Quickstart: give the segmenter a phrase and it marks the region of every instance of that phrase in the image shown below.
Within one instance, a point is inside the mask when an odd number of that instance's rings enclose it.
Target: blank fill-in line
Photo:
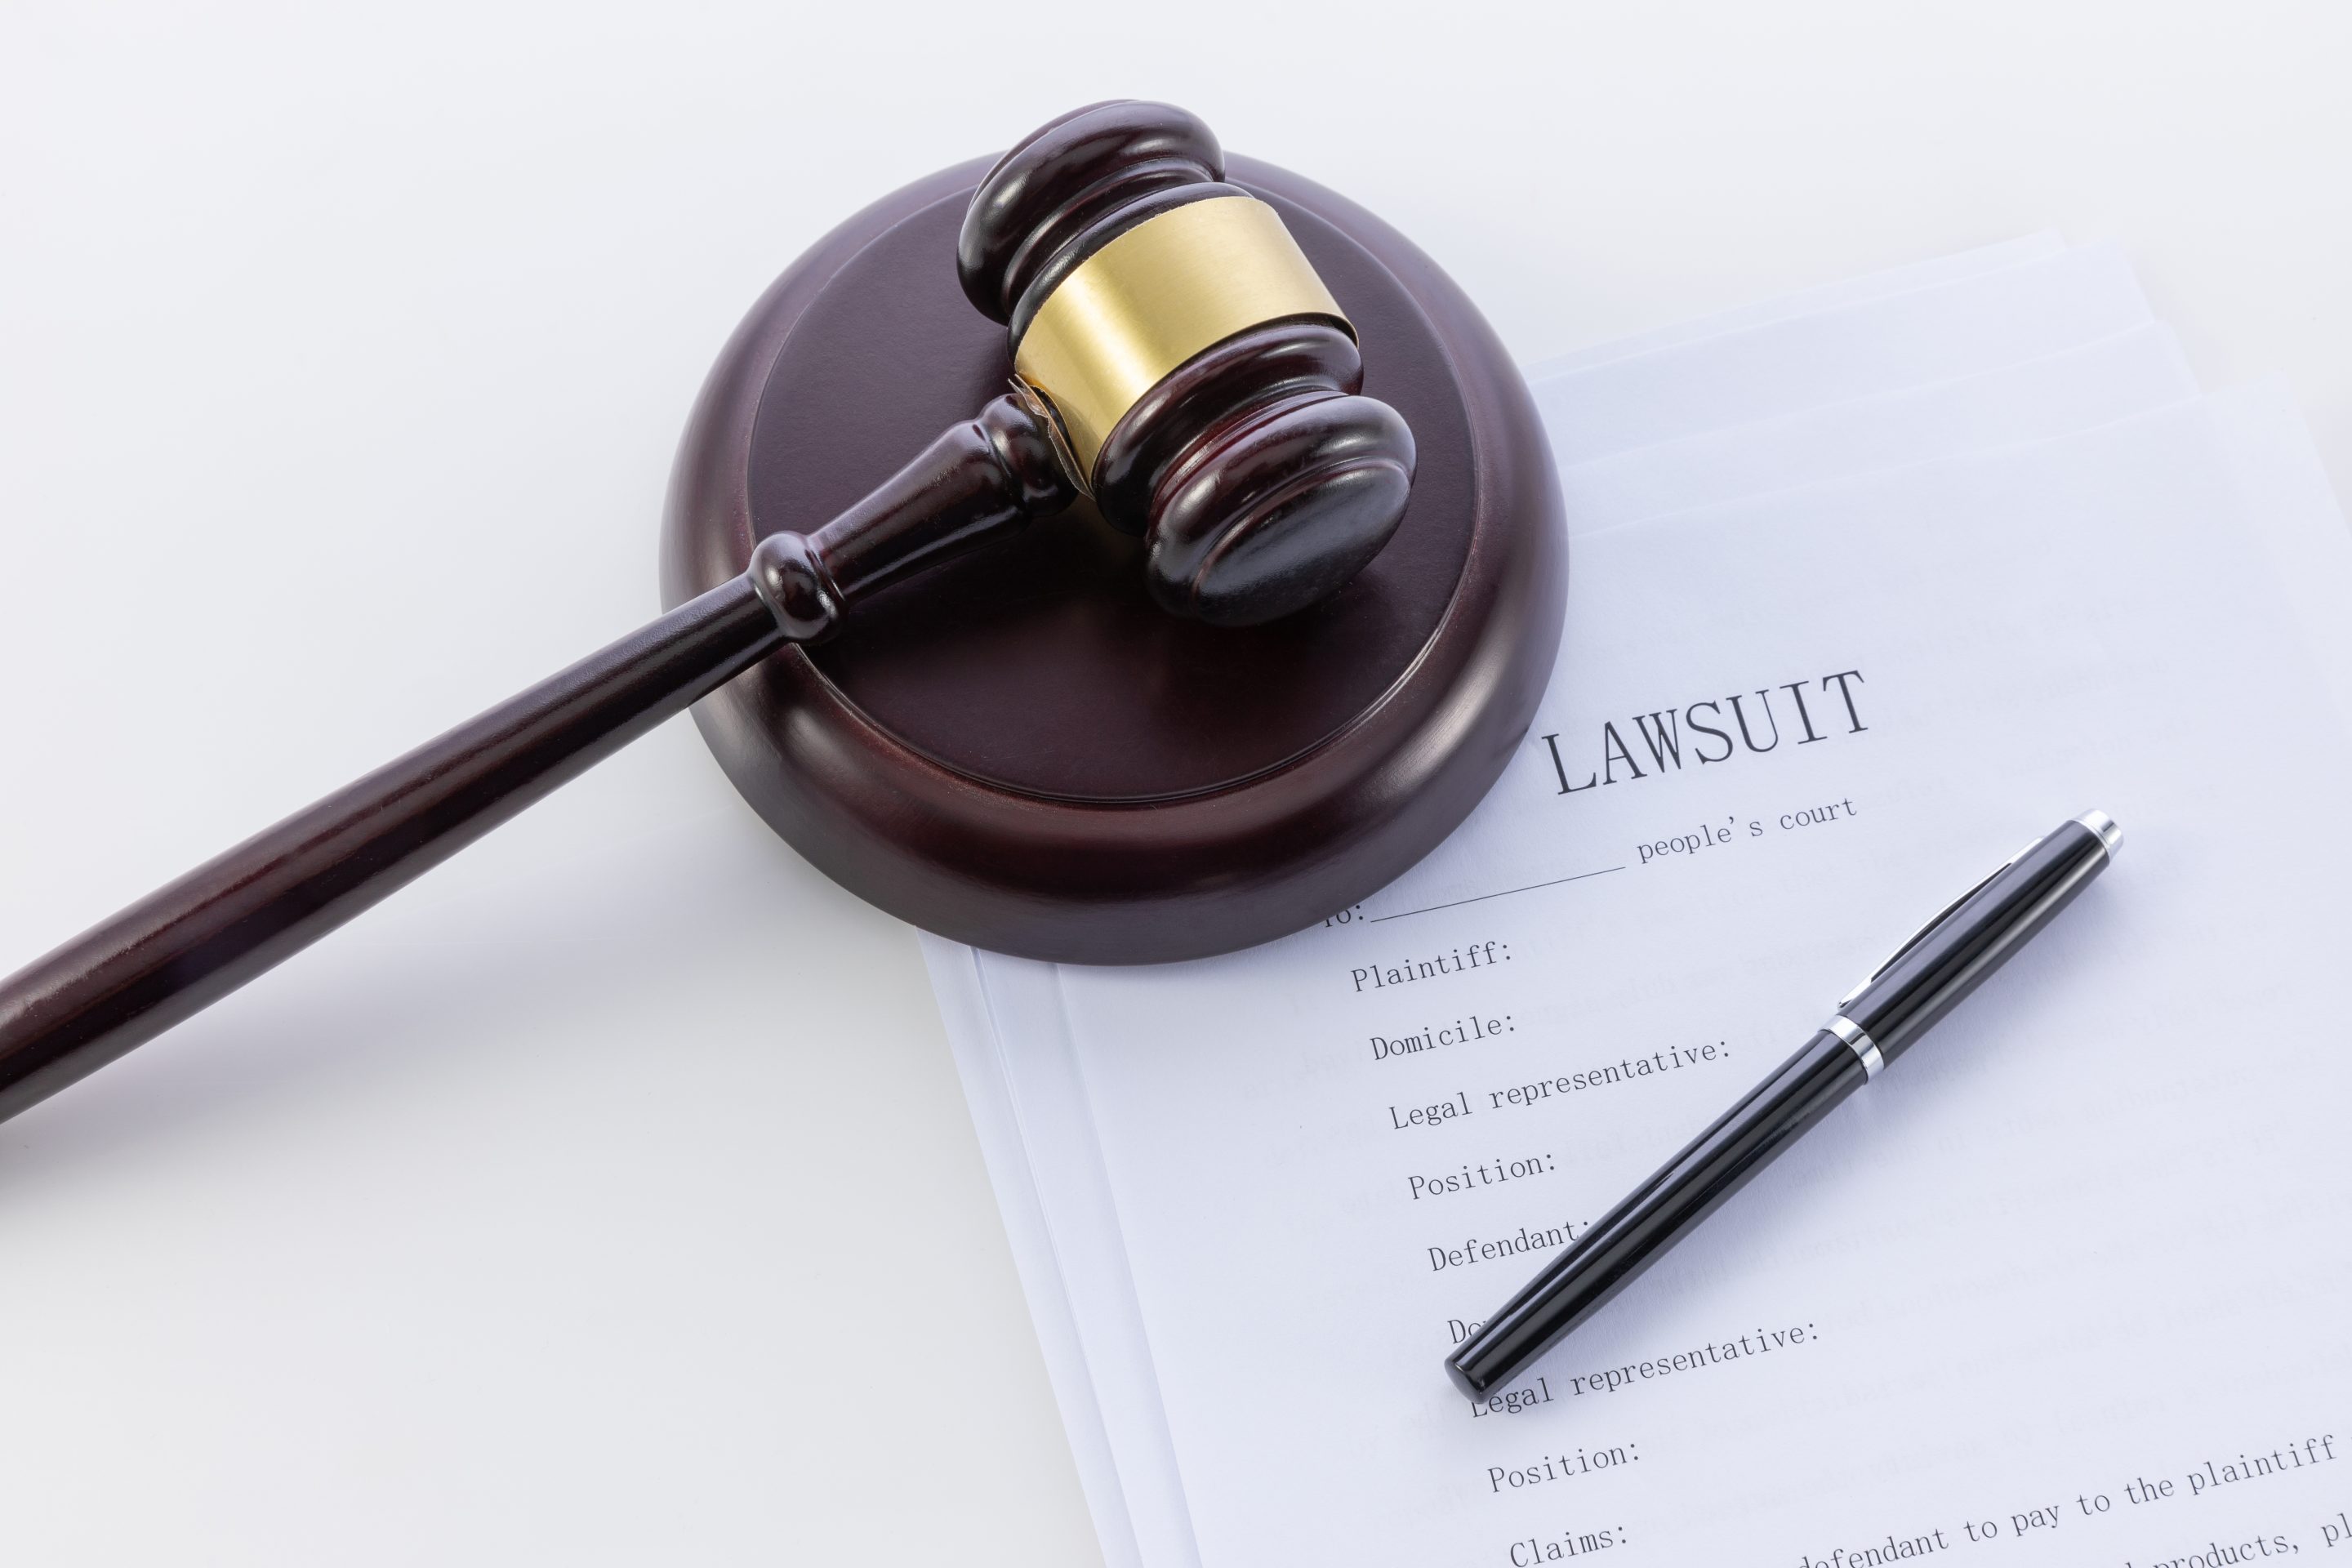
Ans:
[[[1565,884],[1625,869],[1625,866],[1613,867],[1454,901],[1396,913],[1370,918],[1363,923],[1373,923],[1449,909],[1486,900]]]

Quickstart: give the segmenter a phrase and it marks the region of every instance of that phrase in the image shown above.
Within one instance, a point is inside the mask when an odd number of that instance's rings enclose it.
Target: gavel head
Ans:
[[[1016,375],[1043,415],[1062,463],[1109,523],[1144,538],[1150,593],[1167,609],[1216,625],[1254,625],[1307,606],[1341,587],[1385,545],[1405,512],[1416,456],[1410,427],[1388,405],[1361,395],[1362,361],[1352,328],[1273,208],[1224,180],[1222,149],[1203,122],[1169,105],[1121,100],[1077,110],[1033,132],[995,164],[976,192],[961,229],[958,261],[963,289],[979,310],[1010,328]]]

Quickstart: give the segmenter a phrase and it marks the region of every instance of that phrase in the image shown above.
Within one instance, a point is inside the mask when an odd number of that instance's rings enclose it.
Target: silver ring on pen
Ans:
[[[1822,1028],[1837,1037],[1853,1051],[1865,1069],[1865,1081],[1874,1079],[1884,1069],[1885,1062],[1878,1047],[1868,1034],[1841,1014],[1831,1017]]]

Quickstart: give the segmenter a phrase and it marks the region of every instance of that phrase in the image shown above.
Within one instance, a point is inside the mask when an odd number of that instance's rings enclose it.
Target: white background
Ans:
[[[2327,5],[1031,6],[133,8],[0,5],[0,967],[30,957],[195,861],[630,626],[655,610],[653,538],[671,447],[709,359],[763,283],[823,230],[879,193],[1092,98],[1163,96],[1197,110],[1237,149],[1289,165],[1379,210],[1453,270],[1523,360],[1796,287],[2049,226],[2125,242],[2209,384],[2283,371],[2296,386],[2340,489],[2352,480],[2352,10]],[[1094,1544],[911,934],[819,879],[767,834],[678,722],[210,1014],[0,1131],[0,1556],[22,1563],[1087,1563]]]

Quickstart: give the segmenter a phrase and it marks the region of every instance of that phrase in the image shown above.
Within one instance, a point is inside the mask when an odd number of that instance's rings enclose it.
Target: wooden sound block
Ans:
[[[1420,454],[1410,508],[1394,539],[1352,583],[1318,607],[1259,627],[1218,628],[1170,616],[1147,598],[1139,542],[1108,529],[1086,503],[1022,535],[882,590],[829,643],[787,648],[698,705],[695,716],[720,764],[755,809],[806,858],[859,896],[921,927],[997,952],[1086,963],[1164,962],[1230,951],[1297,931],[1375,891],[1438,844],[1482,798],[1520,742],[1551,672],[1564,609],[1567,542],[1549,447],[1520,375],[1476,310],[1425,256],[1359,206],[1273,166],[1234,157],[1226,176],[1275,205],[1360,333],[1367,393],[1410,422]],[[673,474],[662,553],[664,598],[673,606],[742,572],[761,536],[816,529],[1008,385],[1006,331],[972,310],[956,280],[955,236],[985,160],[941,172],[877,202],[823,239],[769,288],[721,353],[690,418]]]

